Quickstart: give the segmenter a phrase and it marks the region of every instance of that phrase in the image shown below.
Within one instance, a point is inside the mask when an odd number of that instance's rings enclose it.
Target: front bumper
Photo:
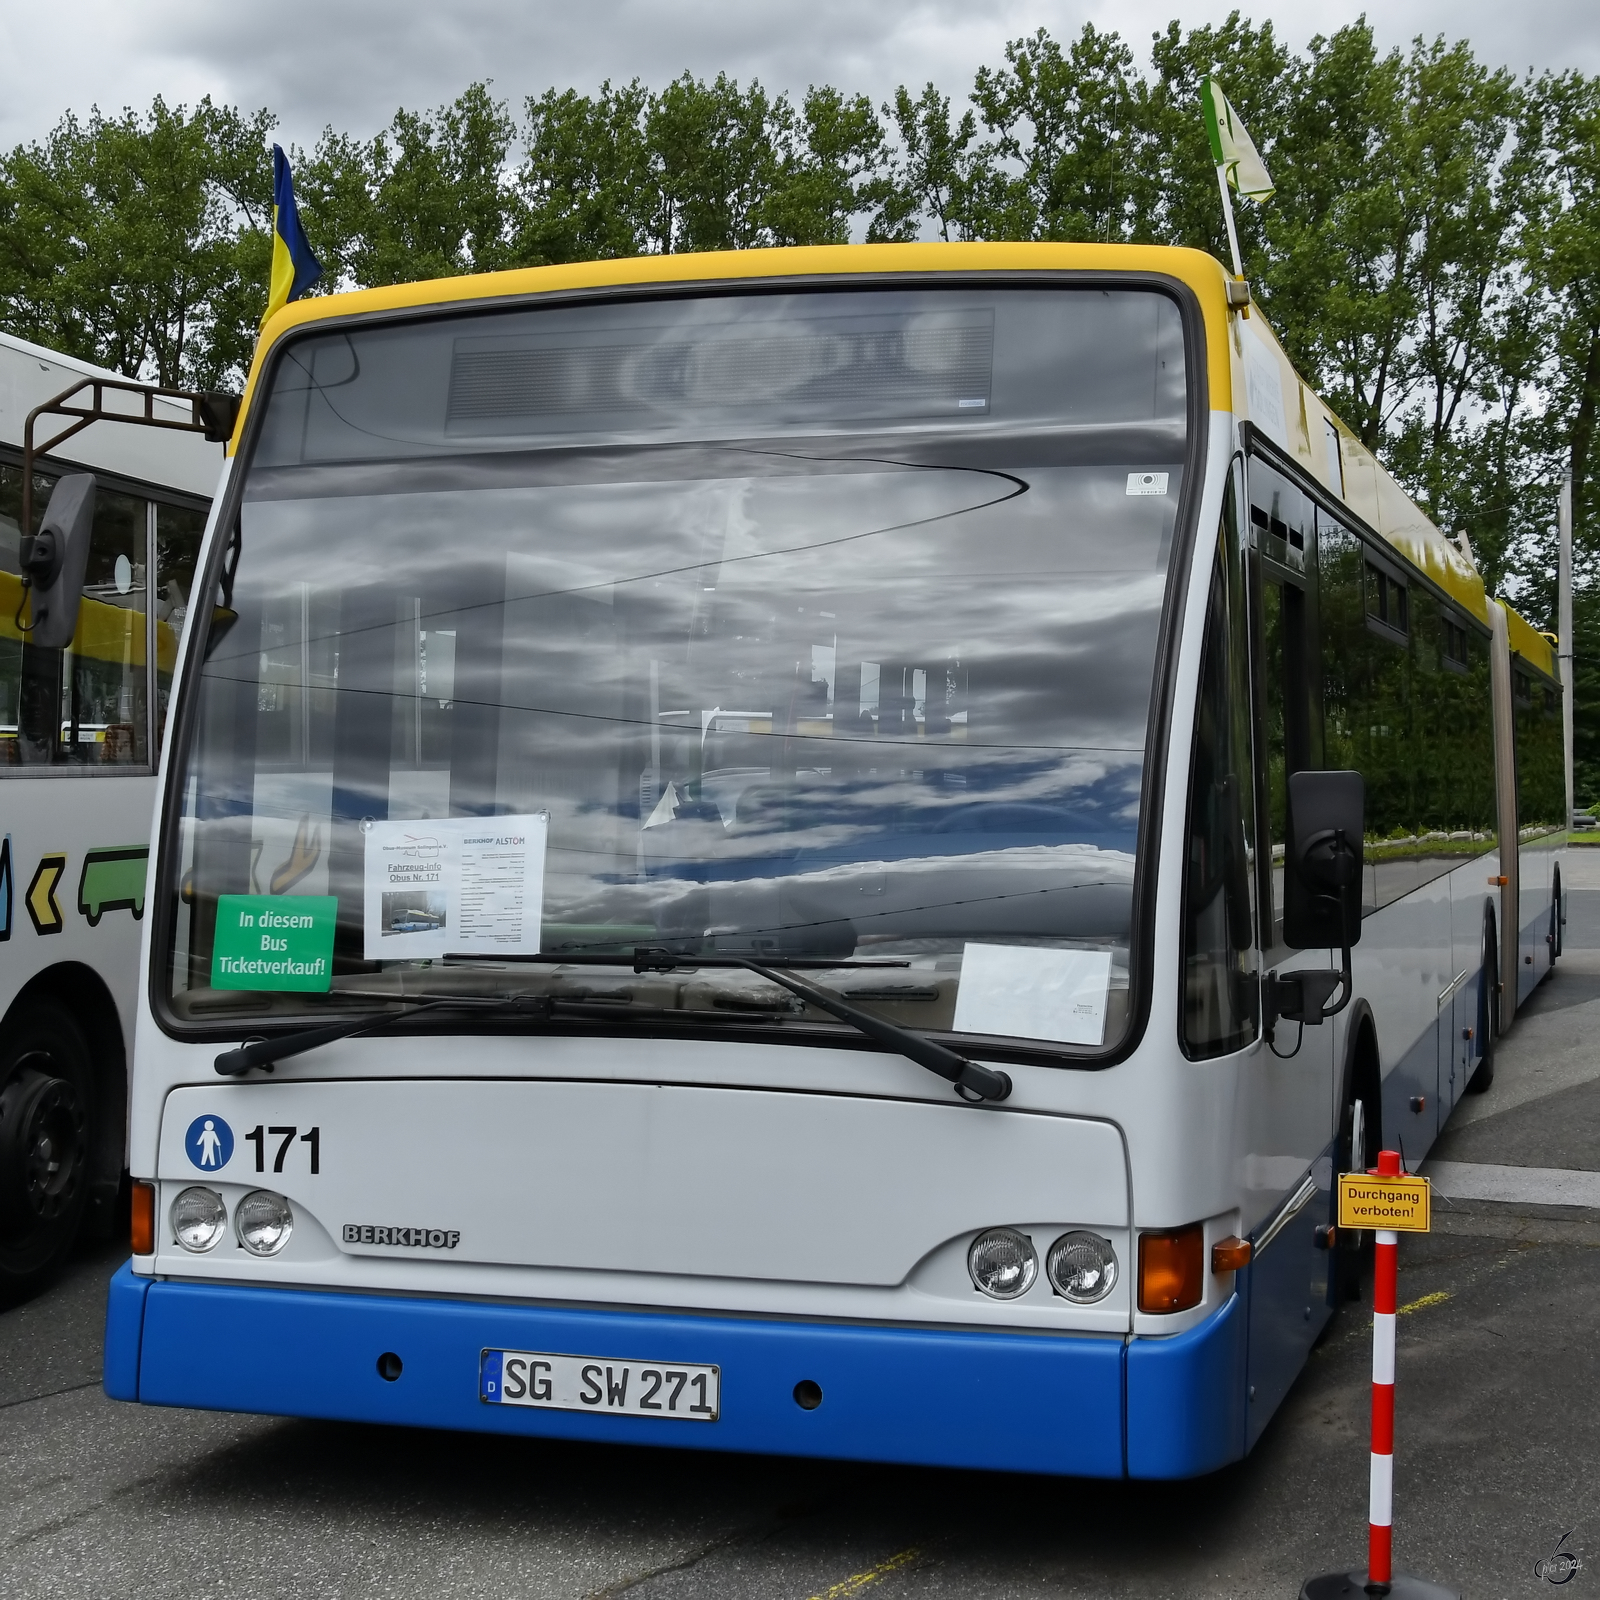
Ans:
[[[181,1407],[627,1443],[1100,1477],[1184,1477],[1212,1470],[1243,1454],[1245,1319],[1238,1297],[1190,1332],[1164,1339],[1113,1339],[682,1315],[162,1281],[138,1277],[124,1264],[109,1286],[105,1389],[112,1398]],[[722,1416],[712,1424],[487,1405],[478,1396],[479,1355],[485,1347],[592,1354],[602,1358],[715,1363],[722,1369]],[[823,1404],[808,1411],[794,1401],[795,1385],[806,1378],[822,1387]],[[390,1382],[378,1374],[379,1356],[399,1355],[402,1375]]]

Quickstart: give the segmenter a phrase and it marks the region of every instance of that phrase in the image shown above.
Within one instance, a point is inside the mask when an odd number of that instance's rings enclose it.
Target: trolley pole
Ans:
[[[1399,1232],[1429,1232],[1431,1199],[1429,1180],[1405,1175],[1398,1151],[1381,1151],[1375,1172],[1343,1174],[1338,1185],[1338,1227],[1360,1230],[1385,1221],[1389,1227],[1375,1226],[1375,1245],[1368,1543],[1367,1570],[1343,1570],[1309,1578],[1302,1587],[1300,1600],[1334,1600],[1338,1597],[1389,1596],[1393,1600],[1461,1600],[1458,1592],[1410,1574],[1394,1572],[1392,1561],[1397,1283]]]
[[[1572,480],[1570,470],[1563,473],[1560,492],[1558,532],[1559,548],[1558,571],[1558,645],[1560,676],[1563,692],[1564,770],[1567,828],[1571,829],[1575,806],[1574,779],[1574,653],[1572,607],[1572,551],[1573,529]]]

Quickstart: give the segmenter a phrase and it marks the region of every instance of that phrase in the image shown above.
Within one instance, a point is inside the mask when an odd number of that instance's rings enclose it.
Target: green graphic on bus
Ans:
[[[327,991],[331,987],[332,961],[338,902],[336,896],[223,895],[219,897],[212,964],[212,988],[223,990]]]
[[[97,926],[106,911],[127,909],[137,921],[143,915],[148,850],[146,846],[92,848],[86,853],[78,888],[78,909],[92,927]]]

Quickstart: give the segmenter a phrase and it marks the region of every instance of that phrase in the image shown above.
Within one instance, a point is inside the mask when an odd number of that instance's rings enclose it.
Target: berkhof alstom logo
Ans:
[[[366,1244],[408,1248],[455,1249],[461,1236],[458,1230],[350,1224],[343,1224],[342,1237],[345,1244]]]

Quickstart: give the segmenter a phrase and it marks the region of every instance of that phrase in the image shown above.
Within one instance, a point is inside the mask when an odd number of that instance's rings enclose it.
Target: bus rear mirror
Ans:
[[[20,564],[31,595],[31,622],[26,637],[29,645],[38,648],[62,648],[70,643],[75,633],[86,572],[98,484],[93,474],[71,474],[60,479],[54,487],[37,533],[22,537],[19,548]]]
[[[243,397],[239,395],[220,391],[208,391],[200,395],[196,405],[197,416],[203,426],[203,436],[207,442],[224,444],[230,441],[236,428]]]
[[[1352,771],[1300,771],[1288,778],[1288,804],[1290,837],[1284,895],[1284,939],[1290,946],[1306,949],[1324,948],[1347,950],[1360,939],[1364,850],[1364,785],[1360,774]]]

